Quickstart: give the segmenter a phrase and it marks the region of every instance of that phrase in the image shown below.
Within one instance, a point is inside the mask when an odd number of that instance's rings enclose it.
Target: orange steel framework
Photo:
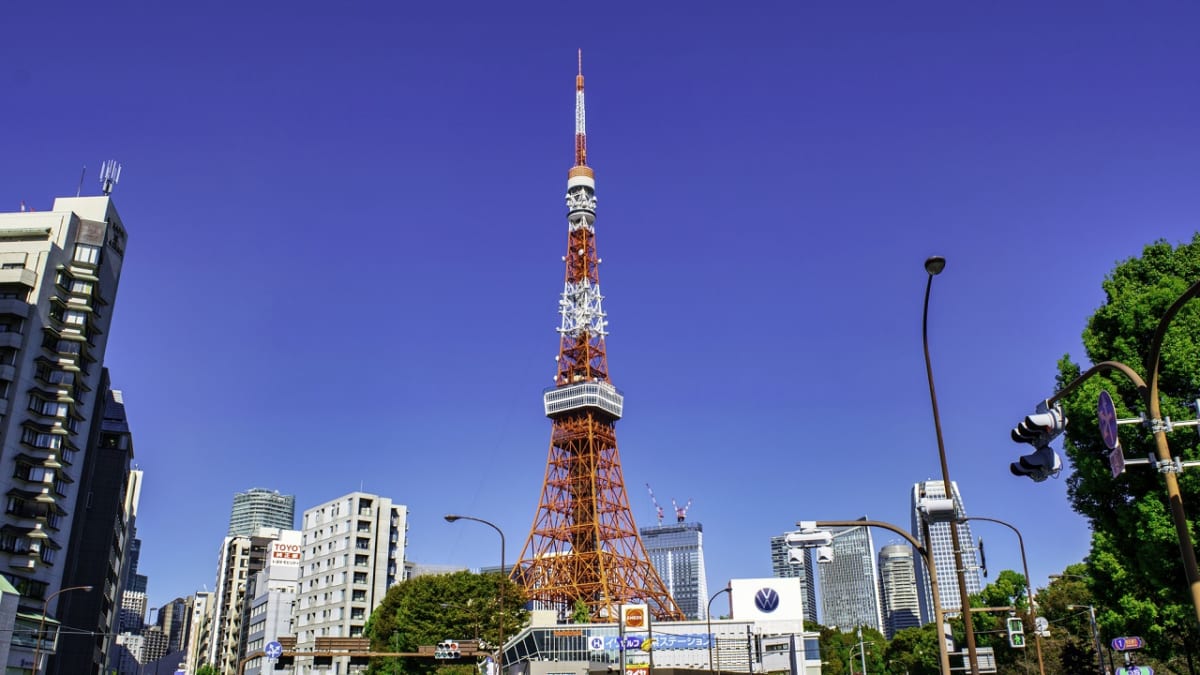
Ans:
[[[594,173],[586,163],[586,138],[581,57],[576,84],[576,120],[575,165],[569,170],[567,200],[569,229],[564,290],[560,304],[562,324],[555,386],[545,392],[546,413],[552,420],[552,434],[543,489],[529,537],[512,572],[514,580],[523,584],[530,600],[571,612],[579,600],[585,603],[593,620],[615,620],[621,604],[645,603],[658,620],[681,620],[685,618],[651,563],[634,522],[624,484],[614,425],[621,415],[623,397],[610,383],[605,348],[606,322],[602,311],[594,227],[595,212]]]

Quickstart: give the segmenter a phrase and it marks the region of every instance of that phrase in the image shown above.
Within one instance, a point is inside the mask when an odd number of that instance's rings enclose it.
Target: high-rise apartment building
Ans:
[[[176,598],[158,609],[155,624],[160,627],[167,638],[167,652],[182,650],[186,639],[186,621],[188,612],[187,601],[182,598]]]
[[[913,551],[908,544],[890,544],[883,547],[879,553],[880,594],[884,628],[884,633],[888,639],[892,639],[897,632],[906,628],[919,627],[921,623]]]
[[[678,607],[689,620],[706,620],[708,593],[703,552],[703,524],[696,522],[678,522],[674,524],[642,527],[640,532],[648,557]]]
[[[853,630],[860,626],[883,630],[878,595],[878,582],[875,553],[870,527],[834,528],[832,543],[832,559],[818,565],[821,589],[822,619],[824,625],[837,627],[844,632]]]
[[[362,492],[352,493],[304,511],[300,588],[293,615],[297,651],[311,650],[317,637],[361,637],[367,620],[382,600],[389,588],[400,580],[403,570],[407,531],[407,507],[393,503],[389,498]],[[334,659],[335,672],[347,672],[348,657]],[[313,672],[311,663],[296,663],[296,675]]]
[[[204,662],[212,665],[222,673],[235,673],[240,660],[245,654],[246,625],[244,621],[247,608],[247,583],[250,578],[265,567],[270,545],[279,535],[280,530],[272,528],[261,528],[256,534],[247,536],[227,536],[223,540],[219,556],[216,588],[214,592],[210,641],[207,645],[207,655]]]
[[[949,522],[929,524],[931,553],[936,567],[940,600],[945,611],[959,611],[961,603],[955,570],[954,547]],[[913,535],[921,540],[922,513],[918,507],[922,499],[943,499],[952,498],[956,515],[959,519],[966,517],[965,507],[956,482],[951,482],[952,497],[947,494],[942,480],[928,480],[913,485],[911,505]],[[962,555],[968,595],[978,593],[982,589],[977,555],[968,522],[962,522],[957,526],[959,537],[958,547]],[[915,559],[917,570],[918,597],[921,603],[921,615],[923,624],[934,620],[934,613],[928,573],[922,558]]]
[[[207,663],[207,658],[212,640],[213,608],[214,593],[202,590],[187,598],[187,616],[185,620],[187,635],[184,645],[184,670],[189,673],[195,673],[203,663]]]
[[[70,543],[65,555],[63,587],[92,586],[91,592],[68,592],[60,596],[59,621],[76,629],[71,636],[64,635],[58,642],[56,654],[48,660],[46,672],[52,675],[75,675],[100,673],[109,660],[113,642],[110,637],[119,630],[119,611],[124,584],[111,581],[122,580],[129,561],[143,472],[131,468],[133,447],[121,392],[110,388],[108,372],[103,370],[101,381],[105,395],[95,397],[102,423],[94,426],[84,461],[80,490],[86,493],[86,508],[76,510]]]
[[[41,616],[46,599],[50,618],[58,617],[64,566],[79,501],[87,445],[97,421],[97,398],[106,396],[100,378],[126,244],[126,231],[109,196],[94,197],[58,198],[49,212],[0,213],[0,487],[8,497],[7,508],[0,516],[0,572],[20,594],[19,605],[26,621]],[[32,646],[13,644],[6,667],[27,669],[33,657]]]
[[[816,582],[816,572],[813,566],[813,554],[811,548],[801,548],[790,550],[786,542],[787,533],[771,537],[770,543],[772,576],[779,578],[796,578],[800,580],[804,605],[803,614],[805,621],[818,622]]]
[[[295,497],[291,495],[283,495],[278,492],[261,488],[252,488],[246,491],[234,495],[229,525],[228,536],[249,536],[255,534],[262,527],[289,530],[294,529],[295,513]]]

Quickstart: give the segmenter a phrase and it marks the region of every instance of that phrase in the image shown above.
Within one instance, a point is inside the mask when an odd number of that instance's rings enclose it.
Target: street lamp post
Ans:
[[[89,592],[93,590],[93,586],[89,585],[83,585],[63,588],[51,594],[45,599],[39,624],[38,633],[35,642],[35,647],[32,674],[37,675],[40,670],[39,663],[41,656],[41,646],[44,634],[45,622],[51,600],[62,593],[79,590]]]
[[[1073,604],[1066,607],[1070,610],[1079,609],[1087,609],[1089,613],[1089,618],[1096,654],[1098,661],[1098,671],[1101,675],[1105,675],[1106,673],[1098,628],[1095,616],[1095,610],[1094,605],[1077,605]]]
[[[903,537],[924,560],[928,572],[937,628],[940,670],[943,675],[951,675],[948,650],[945,637],[942,632],[944,620],[941,604],[937,573],[933,561],[928,524],[927,522],[922,529],[924,545],[920,543],[908,532],[896,525],[882,521],[864,520],[849,521],[814,521],[813,526],[819,528],[842,527],[877,527],[891,531]],[[802,528],[805,524],[799,524]]]
[[[977,516],[962,517],[961,521],[976,520],[990,522],[1002,525],[1012,530],[1017,535],[1026,583],[1027,595],[1030,605],[1030,609],[1036,617],[1036,604],[1033,593],[1022,535],[1016,527],[1009,523],[995,518]],[[1040,632],[1035,627],[1034,636],[1038,667],[1040,675],[1045,675]]]
[[[711,613],[712,603],[721,593],[731,594],[731,588],[728,586],[713,594],[708,601],[706,612],[708,640],[709,659],[709,667],[710,675],[715,673],[713,657],[714,651],[715,636],[712,631]]]
[[[443,519],[452,523],[458,520],[468,520],[480,523],[492,528],[499,534],[501,544],[500,551],[500,571],[502,577],[499,584],[499,645],[496,662],[498,673],[503,674],[505,639],[504,619],[505,599],[505,588],[509,580],[508,572],[506,571],[505,536],[503,532],[498,526],[491,522],[483,519],[470,516],[454,514],[446,514]]]
[[[933,277],[942,272],[945,266],[945,259],[940,256],[932,256],[926,260],[924,264],[927,275],[927,286],[925,292],[922,325],[922,337],[929,390],[944,488],[947,497],[953,499],[952,483],[950,478],[935,389],[928,342],[928,313],[930,293]],[[960,608],[963,618],[969,665],[969,672],[973,675],[978,675],[979,671],[973,621],[970,605],[958,527],[955,519],[950,519],[949,526],[960,599]]]
[[[1068,395],[1084,382],[1099,373],[1114,370],[1119,371],[1134,383],[1148,410],[1148,424],[1155,440],[1155,456],[1164,478],[1170,511],[1179,542],[1185,575],[1197,620],[1200,621],[1200,570],[1197,565],[1196,554],[1191,541],[1188,522],[1176,473],[1166,435],[1170,422],[1162,419],[1159,395],[1159,379],[1160,357],[1167,328],[1184,304],[1200,295],[1200,280],[1187,289],[1166,311],[1158,324],[1151,342],[1149,357],[1146,362],[1150,369],[1149,384],[1135,371],[1126,364],[1115,361],[1105,361],[1093,366],[1046,401],[1047,406],[1051,406]]]

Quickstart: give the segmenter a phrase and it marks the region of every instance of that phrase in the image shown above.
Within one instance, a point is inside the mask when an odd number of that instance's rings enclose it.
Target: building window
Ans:
[[[78,263],[93,265],[98,265],[100,254],[100,247],[86,244],[76,244],[74,252],[73,260]]]

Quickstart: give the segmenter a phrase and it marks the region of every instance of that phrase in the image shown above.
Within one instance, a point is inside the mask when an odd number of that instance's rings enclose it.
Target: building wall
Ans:
[[[261,488],[253,488],[244,492],[235,494],[232,504],[228,536],[249,536],[254,534],[261,528],[277,528],[283,530],[290,530],[294,528],[295,514],[295,497],[291,495],[283,495],[278,492]]]
[[[836,626],[843,631],[850,631],[862,625],[882,631],[882,625],[878,594],[878,582],[875,553],[870,528],[866,527],[833,529],[832,560],[818,564],[821,588],[822,620],[826,626]]]
[[[214,594],[205,590],[189,597],[189,619],[187,623],[187,635],[184,661],[186,665],[185,670],[189,673],[194,673],[203,664],[208,662],[207,658],[212,640],[212,630],[214,603]]]
[[[930,543],[939,582],[939,591],[942,607],[948,611],[958,611],[961,603],[955,570],[954,552],[949,523],[930,524]],[[968,522],[958,526],[960,548],[962,555],[968,594],[978,593],[982,589],[977,554]],[[942,499],[948,498],[942,480],[931,480],[913,485],[911,506],[912,518],[912,532],[918,540],[922,540],[921,515],[917,508],[921,498]],[[934,621],[932,597],[928,573],[923,560],[918,557],[915,561],[917,568],[918,597],[921,603],[922,623]],[[956,513],[960,519],[967,516],[957,484],[952,481],[951,486]]]
[[[279,534],[280,530],[265,528],[252,536],[225,537],[219,555],[219,563],[214,602],[211,637],[205,662],[214,665],[220,672],[232,675],[237,669],[239,661],[244,655],[247,603],[247,585],[250,577],[263,569],[266,563],[269,545]]]
[[[44,600],[63,586],[65,550],[71,540],[88,443],[96,422],[96,397],[103,397],[102,368],[126,242],[125,229],[109,197],[57,198],[51,212],[0,213],[0,483],[10,502],[0,518],[0,572],[19,592],[22,611],[41,614]],[[32,656],[24,648],[11,650],[9,665],[17,667]],[[48,608],[52,617],[57,615],[60,603],[55,599]]]
[[[891,640],[898,631],[908,628],[921,626],[920,611],[916,581],[913,549],[907,544],[888,544],[879,551],[880,590],[885,636]]]
[[[702,620],[706,618],[708,594],[703,552],[703,537],[702,524],[695,522],[643,527],[640,532],[650,561],[667,587],[668,591],[687,619]]]
[[[300,559],[292,557],[293,546],[298,555],[302,545],[302,533],[295,530],[280,531],[280,538],[273,543],[266,568],[253,577],[248,591],[251,596],[249,614],[247,620],[247,636],[245,652],[247,657],[265,648],[266,644],[286,636],[294,636],[292,617],[299,587],[300,569]],[[244,675],[260,675],[264,673],[279,673],[260,656],[247,659],[244,671]]]
[[[362,492],[352,493],[305,511],[303,516],[302,535],[303,556],[300,574],[300,589],[295,606],[294,621],[298,650],[310,649],[317,637],[361,637],[367,618],[383,599],[388,589],[400,580],[403,571],[407,526],[407,507],[393,504],[390,498]],[[335,659],[336,672],[345,672],[348,666],[347,659]],[[297,663],[297,673],[311,672],[311,664],[304,665]]]
[[[94,426],[84,463],[81,491],[83,504],[75,513],[70,544],[67,548],[63,587],[92,586],[91,592],[71,592],[61,595],[59,618],[64,624],[80,628],[81,632],[59,640],[57,651],[49,661],[46,672],[52,675],[97,674],[108,661],[112,635],[119,627],[120,594],[124,591],[121,582],[132,535],[133,513],[126,510],[126,498],[133,484],[140,485],[141,471],[131,470],[133,446],[126,417],[122,392],[109,388],[109,376],[106,368],[101,379],[105,395],[97,397],[97,414],[103,422]]]
[[[818,623],[818,609],[815,572],[812,549],[808,548],[802,549],[802,562],[793,562],[790,558],[785,534],[774,536],[770,539],[772,576],[780,578],[796,578],[800,579],[804,601],[804,620]]]

